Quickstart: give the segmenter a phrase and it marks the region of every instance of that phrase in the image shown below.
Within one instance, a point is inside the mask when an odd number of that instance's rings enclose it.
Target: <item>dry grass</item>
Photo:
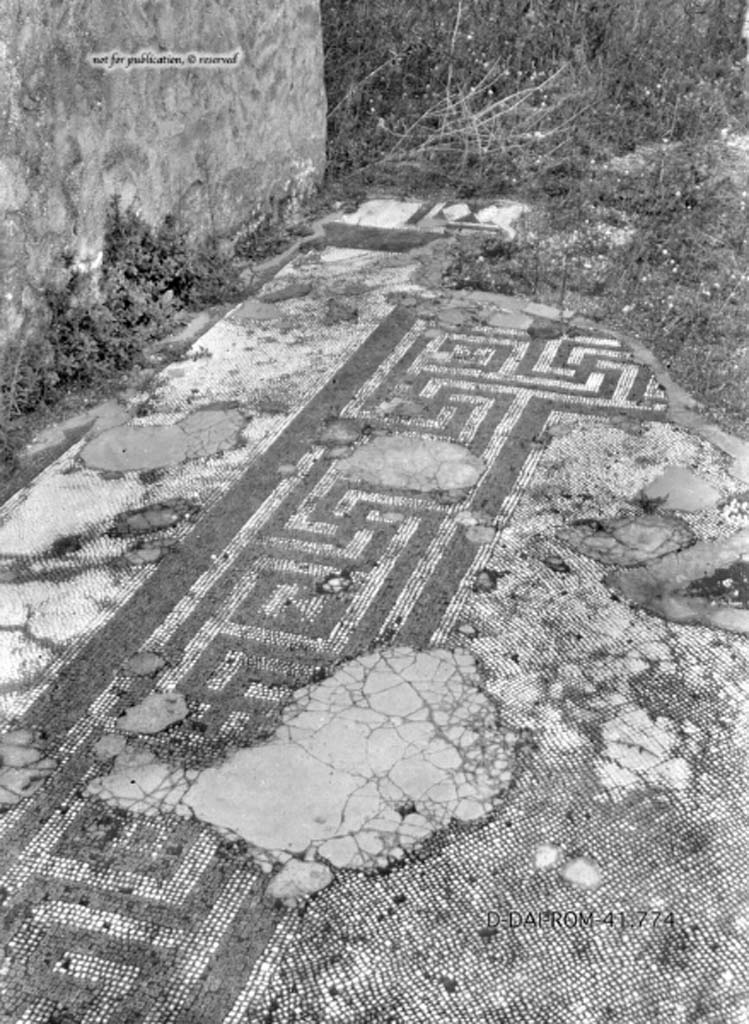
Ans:
[[[590,107],[588,96],[581,89],[569,65],[565,64],[541,82],[501,95],[504,75],[501,61],[496,61],[473,86],[449,86],[444,97],[432,105],[403,132],[391,132],[393,144],[383,158],[383,163],[409,161],[446,162],[458,172],[490,160],[526,161],[542,147],[548,160],[570,139],[580,118]]]

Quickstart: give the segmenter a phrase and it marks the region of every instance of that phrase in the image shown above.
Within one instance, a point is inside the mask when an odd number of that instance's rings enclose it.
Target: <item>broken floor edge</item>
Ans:
[[[659,385],[665,390],[668,405],[666,418],[679,427],[691,431],[739,463],[731,468],[731,473],[744,482],[749,483],[749,442],[724,430],[700,411],[705,407],[676,382],[661,361],[643,341],[633,335],[606,327],[606,334],[628,347],[636,361],[648,367]],[[560,319],[560,323],[570,323],[574,326],[589,330],[599,331],[602,325],[585,317],[575,316],[570,322]]]
[[[605,329],[606,334],[628,347],[636,360],[649,368],[666,393],[668,405],[667,418],[683,429],[691,430],[736,461],[731,472],[743,482],[749,483],[749,442],[724,430],[701,412],[701,404],[674,380],[659,358],[637,337],[577,314],[569,318],[557,307],[559,324],[597,332]],[[248,287],[246,298],[254,297],[271,280],[301,251],[307,248],[326,245],[326,224],[335,221],[340,214],[340,210],[333,210],[313,220],[309,226],[311,233],[295,240],[280,253],[261,262]],[[73,431],[69,437],[46,450],[38,460],[33,457],[17,471],[18,476],[11,489],[0,489],[0,502],[4,503],[20,490],[28,486],[66,450],[84,437],[91,424]],[[467,298],[481,296],[499,302],[507,300],[513,307],[533,300],[531,296],[506,295],[467,290],[464,294]],[[241,301],[217,314],[191,339],[190,346],[239,306]],[[426,238],[419,252],[421,256],[445,240],[445,236]],[[367,192],[367,199],[378,197]],[[198,310],[195,318],[206,311]]]

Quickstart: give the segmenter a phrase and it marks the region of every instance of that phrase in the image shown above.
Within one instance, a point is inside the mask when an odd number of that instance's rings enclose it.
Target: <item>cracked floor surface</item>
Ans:
[[[122,415],[105,417],[0,512],[0,875],[5,946],[1,981],[4,1012],[12,1024],[148,1024],[514,1022],[565,1024],[745,1024],[749,1019],[748,777],[747,484],[738,469],[747,454],[678,416],[640,352],[598,326],[516,296],[454,295],[440,288],[440,268],[451,231],[506,230],[512,207],[375,200],[330,228],[327,246],[299,254],[262,291],[219,322]]]

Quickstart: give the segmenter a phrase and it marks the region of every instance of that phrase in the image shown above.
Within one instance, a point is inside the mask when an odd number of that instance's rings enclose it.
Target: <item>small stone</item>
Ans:
[[[144,734],[154,734],[162,731],[171,725],[184,719],[189,711],[183,694],[172,692],[168,693],[152,693],[139,703],[127,709],[125,713],[117,719],[117,727],[126,732]]]
[[[272,304],[287,301],[291,299],[304,297],[312,291],[312,282],[308,281],[301,281],[288,284],[262,296],[262,302]]]
[[[495,204],[484,207],[476,212],[475,217],[476,221],[484,226],[491,227],[501,230],[509,239],[514,239],[517,233],[513,225],[518,221],[521,216],[529,212],[529,208],[525,204],[519,203],[506,203],[501,205]]]
[[[566,862],[560,872],[562,877],[572,885],[577,888],[588,890],[596,890],[602,883],[601,871],[596,862],[590,858],[581,857]]]
[[[276,319],[281,316],[281,312],[271,304],[267,304],[263,301],[253,298],[248,298],[240,307],[234,311],[232,315],[240,320],[271,320]]]
[[[498,576],[495,570],[488,569],[481,569],[477,575],[474,582],[474,590],[479,593],[486,593],[494,591],[496,588]]]
[[[300,905],[310,896],[328,886],[333,880],[333,873],[327,865],[313,861],[301,861],[297,859],[291,859],[272,880],[267,889],[267,895],[288,908]]]
[[[559,862],[562,856],[562,852],[561,848],[555,845],[547,843],[543,843],[536,846],[534,853],[534,865],[537,870],[544,870],[555,867]]]
[[[164,549],[159,546],[147,546],[134,549],[126,553],[124,557],[131,565],[138,566],[157,563],[163,557]]]
[[[361,432],[357,426],[347,421],[341,420],[336,420],[325,426],[319,437],[320,442],[323,444],[343,445],[352,443],[360,438]]]
[[[467,500],[470,492],[467,488],[450,488],[441,490],[437,493],[436,497],[440,504],[447,505],[457,505]]]
[[[541,303],[530,302],[523,306],[523,312],[532,317],[555,321],[561,318],[566,319],[571,318],[574,314],[574,310],[562,310],[558,307],[553,306]]]
[[[7,731],[0,736],[0,812],[18,804],[23,799],[34,794],[56,767],[57,762],[53,759],[45,756],[33,731],[25,729]]]
[[[406,226],[410,220],[421,208],[421,202],[388,199],[372,199],[364,202],[356,211],[341,216],[340,221],[346,224],[390,229],[402,228]]]
[[[146,748],[137,746],[127,746],[115,756],[112,769],[113,773],[121,773],[132,772],[151,764],[156,763],[158,759],[154,753]]]
[[[626,655],[625,662],[628,670],[634,674],[640,674],[649,670],[650,667],[648,662],[633,653]]]
[[[472,543],[480,545],[491,543],[494,539],[496,535],[496,529],[491,526],[478,525],[467,528],[465,532],[466,539]]]
[[[456,630],[463,636],[469,638],[475,638],[479,635],[478,630],[475,626],[470,623],[459,623]]]
[[[345,572],[330,574],[320,583],[317,588],[319,592],[327,594],[338,594],[343,593],[350,589],[353,583],[350,573]]]
[[[170,503],[156,503],[129,511],[118,516],[108,531],[110,536],[120,537],[135,536],[169,529],[175,525],[181,520],[195,515],[198,510],[198,505],[192,501],[178,500]]]
[[[717,489],[683,466],[672,465],[668,467],[644,488],[642,494],[648,500],[663,500],[661,507],[668,510],[694,512],[714,507],[720,499],[720,494]]]
[[[532,318],[522,313],[497,311],[483,317],[483,321],[487,326],[499,329],[521,330],[524,331],[529,329],[533,323]]]
[[[461,326],[473,318],[469,310],[459,307],[448,307],[438,312],[437,317],[437,322],[439,326],[448,328]]]
[[[423,414],[425,410],[421,403],[409,399],[395,398],[380,404],[379,409],[385,415],[396,415],[405,419],[417,417]]]
[[[345,322],[350,322],[356,320],[359,314],[358,307],[355,302],[344,298],[334,296],[329,299],[325,309],[324,322],[327,325],[333,325]]]
[[[127,674],[141,677],[153,677],[163,668],[166,662],[162,656],[155,652],[147,651],[136,653],[125,662],[124,669]]]
[[[448,221],[453,222],[466,219],[472,217],[472,212],[470,206],[465,203],[457,203],[442,207],[440,212],[442,217]]]
[[[278,466],[278,473],[283,477],[288,477],[292,475],[296,472],[296,466],[293,464],[285,463]]]
[[[561,557],[552,554],[545,556],[542,560],[543,564],[553,571],[559,573],[566,573],[570,572],[570,567]]]
[[[94,755],[97,759],[103,761],[110,760],[116,757],[125,749],[126,743],[126,737],[120,734],[110,734],[104,735],[98,740],[93,749]]]
[[[553,321],[538,319],[534,319],[526,331],[533,340],[551,340],[564,336],[564,328]]]

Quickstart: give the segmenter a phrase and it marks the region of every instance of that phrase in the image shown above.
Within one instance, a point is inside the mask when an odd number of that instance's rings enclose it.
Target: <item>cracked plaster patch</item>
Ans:
[[[235,447],[240,443],[240,436],[247,420],[246,415],[236,408],[203,408],[190,413],[174,424],[148,425],[130,423],[104,431],[85,445],[80,456],[87,468],[117,472],[140,471],[174,466],[188,460],[215,455]]]
[[[675,517],[647,514],[636,518],[620,518],[604,520],[587,520],[572,524],[570,528],[561,530],[559,536],[577,551],[604,563],[625,566],[635,566],[679,550],[695,542],[695,535],[686,523]]]
[[[121,771],[116,760],[114,774],[92,781],[88,791],[116,805],[133,810],[176,808],[247,840],[264,866],[302,854],[324,858],[336,867],[367,868],[402,856],[404,851],[455,819],[469,822],[489,813],[511,779],[509,742],[495,723],[495,706],[478,688],[479,679],[475,659],[465,652],[437,649],[420,653],[403,646],[345,663],[332,677],[306,689],[286,712],[273,738],[267,743],[233,752],[222,764],[199,772],[190,784],[190,774],[153,761]]]
[[[698,543],[686,551],[668,555],[654,564],[629,572],[616,571],[606,576],[605,583],[621,597],[669,621],[685,624],[713,626],[729,631],[749,635],[749,608],[732,606],[716,597],[702,596],[695,592],[695,585],[714,576],[720,571],[736,566],[739,571],[749,562],[749,529],[745,529],[724,540]]]
[[[347,479],[361,480],[380,486],[420,491],[452,491],[474,486],[486,468],[483,461],[458,444],[419,437],[394,435],[376,438],[359,448],[353,455],[336,463],[338,472]]]

